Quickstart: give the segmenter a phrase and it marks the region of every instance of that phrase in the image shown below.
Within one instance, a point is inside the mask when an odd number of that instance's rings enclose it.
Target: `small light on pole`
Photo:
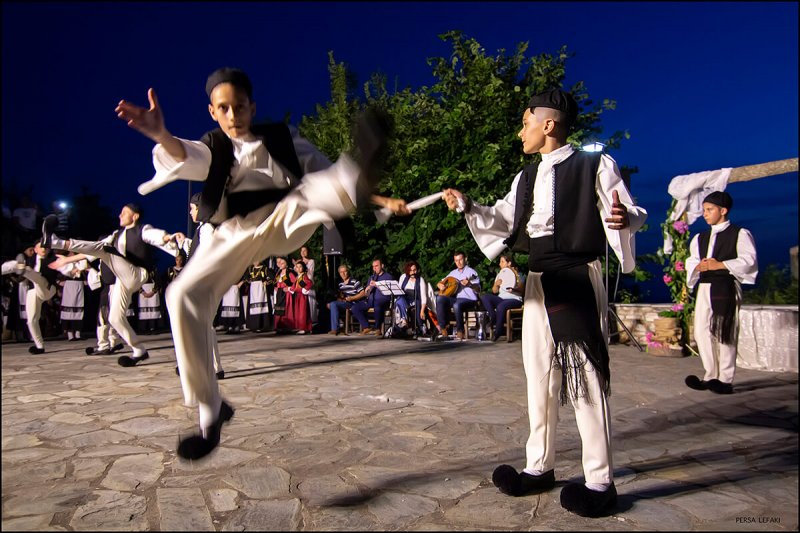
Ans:
[[[606,145],[603,143],[597,141],[593,141],[582,146],[582,150],[586,152],[603,152]]]

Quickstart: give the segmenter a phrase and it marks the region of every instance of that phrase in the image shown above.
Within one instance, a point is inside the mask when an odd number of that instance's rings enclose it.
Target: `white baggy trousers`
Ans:
[[[200,404],[201,426],[214,420],[203,420],[205,413],[217,414],[221,401],[214,366],[215,333],[211,326],[218,304],[227,290],[240,279],[248,266],[269,256],[286,255],[298,249],[309,239],[320,224],[350,215],[355,209],[356,188],[360,171],[357,165],[344,154],[336,163],[327,169],[305,175],[299,186],[293,190],[279,203],[266,205],[244,216],[236,216],[225,221],[216,227],[209,242],[204,242],[196,251],[181,273],[167,288],[166,297],[184,397],[186,405]]]
[[[28,266],[24,266],[20,274],[33,283],[33,287],[26,292],[25,297],[25,302],[27,317],[27,326],[32,340],[37,348],[44,349],[44,344],[43,337],[39,323],[41,316],[41,310],[43,302],[50,300],[56,293],[56,287],[50,284],[42,274]],[[22,268],[22,264],[18,264],[17,260],[10,260],[2,263],[2,274],[5,275],[18,272],[15,268]],[[41,268],[47,268],[43,264]]]
[[[124,341],[133,349],[133,357],[139,357],[145,353],[146,349],[131,326],[127,318],[127,311],[133,297],[147,280],[148,274],[145,268],[135,266],[123,257],[103,250],[107,244],[101,241],[85,241],[70,239],[70,245],[69,250],[93,256],[104,262],[114,274],[118,280],[109,288],[109,313],[108,320],[110,324]]]
[[[724,383],[730,384],[733,382],[736,368],[737,350],[737,342],[730,344],[724,344],[715,339],[711,332],[711,324],[712,316],[710,283],[699,283],[694,314],[694,335],[705,372],[703,379],[705,381],[716,379]],[[739,306],[737,305],[735,321],[735,331],[734,338],[738,340],[738,316]],[[741,302],[741,287],[737,282],[737,301]]]
[[[523,312],[522,347],[523,362],[526,375],[530,433],[526,446],[526,470],[546,472],[555,467],[555,443],[562,378],[561,370],[554,367],[553,360],[555,345],[544,303],[544,294],[541,281],[542,273],[528,272]],[[609,406],[596,371],[591,363],[584,359],[590,402],[585,398],[571,399],[582,444],[582,463],[586,483],[612,483],[613,471]],[[607,326],[606,322],[607,300],[599,261],[593,261],[589,265],[589,274],[594,291],[603,338],[607,340]]]

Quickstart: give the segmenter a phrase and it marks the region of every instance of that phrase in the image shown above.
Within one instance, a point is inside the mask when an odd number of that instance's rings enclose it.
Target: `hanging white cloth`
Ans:
[[[718,170],[698,172],[686,175],[680,175],[673,178],[668,187],[668,192],[676,201],[675,207],[667,222],[670,223],[680,219],[684,212],[687,214],[687,221],[690,225],[701,216],[703,211],[702,206],[703,199],[709,194],[716,191],[724,191],[727,185],[732,168],[724,168]],[[671,255],[673,248],[672,237],[665,231],[663,251],[666,256]]]

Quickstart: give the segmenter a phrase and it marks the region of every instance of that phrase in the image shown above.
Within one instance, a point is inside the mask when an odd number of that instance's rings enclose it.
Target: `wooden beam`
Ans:
[[[755,179],[792,172],[798,172],[798,158],[793,158],[759,164],[732,168],[728,183],[748,181]]]

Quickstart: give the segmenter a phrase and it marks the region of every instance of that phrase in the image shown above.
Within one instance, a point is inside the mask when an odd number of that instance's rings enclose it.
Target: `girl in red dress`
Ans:
[[[308,275],[306,264],[302,261],[298,261],[294,266],[294,270],[297,276],[286,294],[286,320],[292,324],[291,329],[296,330],[296,334],[302,334],[311,333],[313,327],[311,318],[309,302],[309,292],[311,291],[313,283]]]

